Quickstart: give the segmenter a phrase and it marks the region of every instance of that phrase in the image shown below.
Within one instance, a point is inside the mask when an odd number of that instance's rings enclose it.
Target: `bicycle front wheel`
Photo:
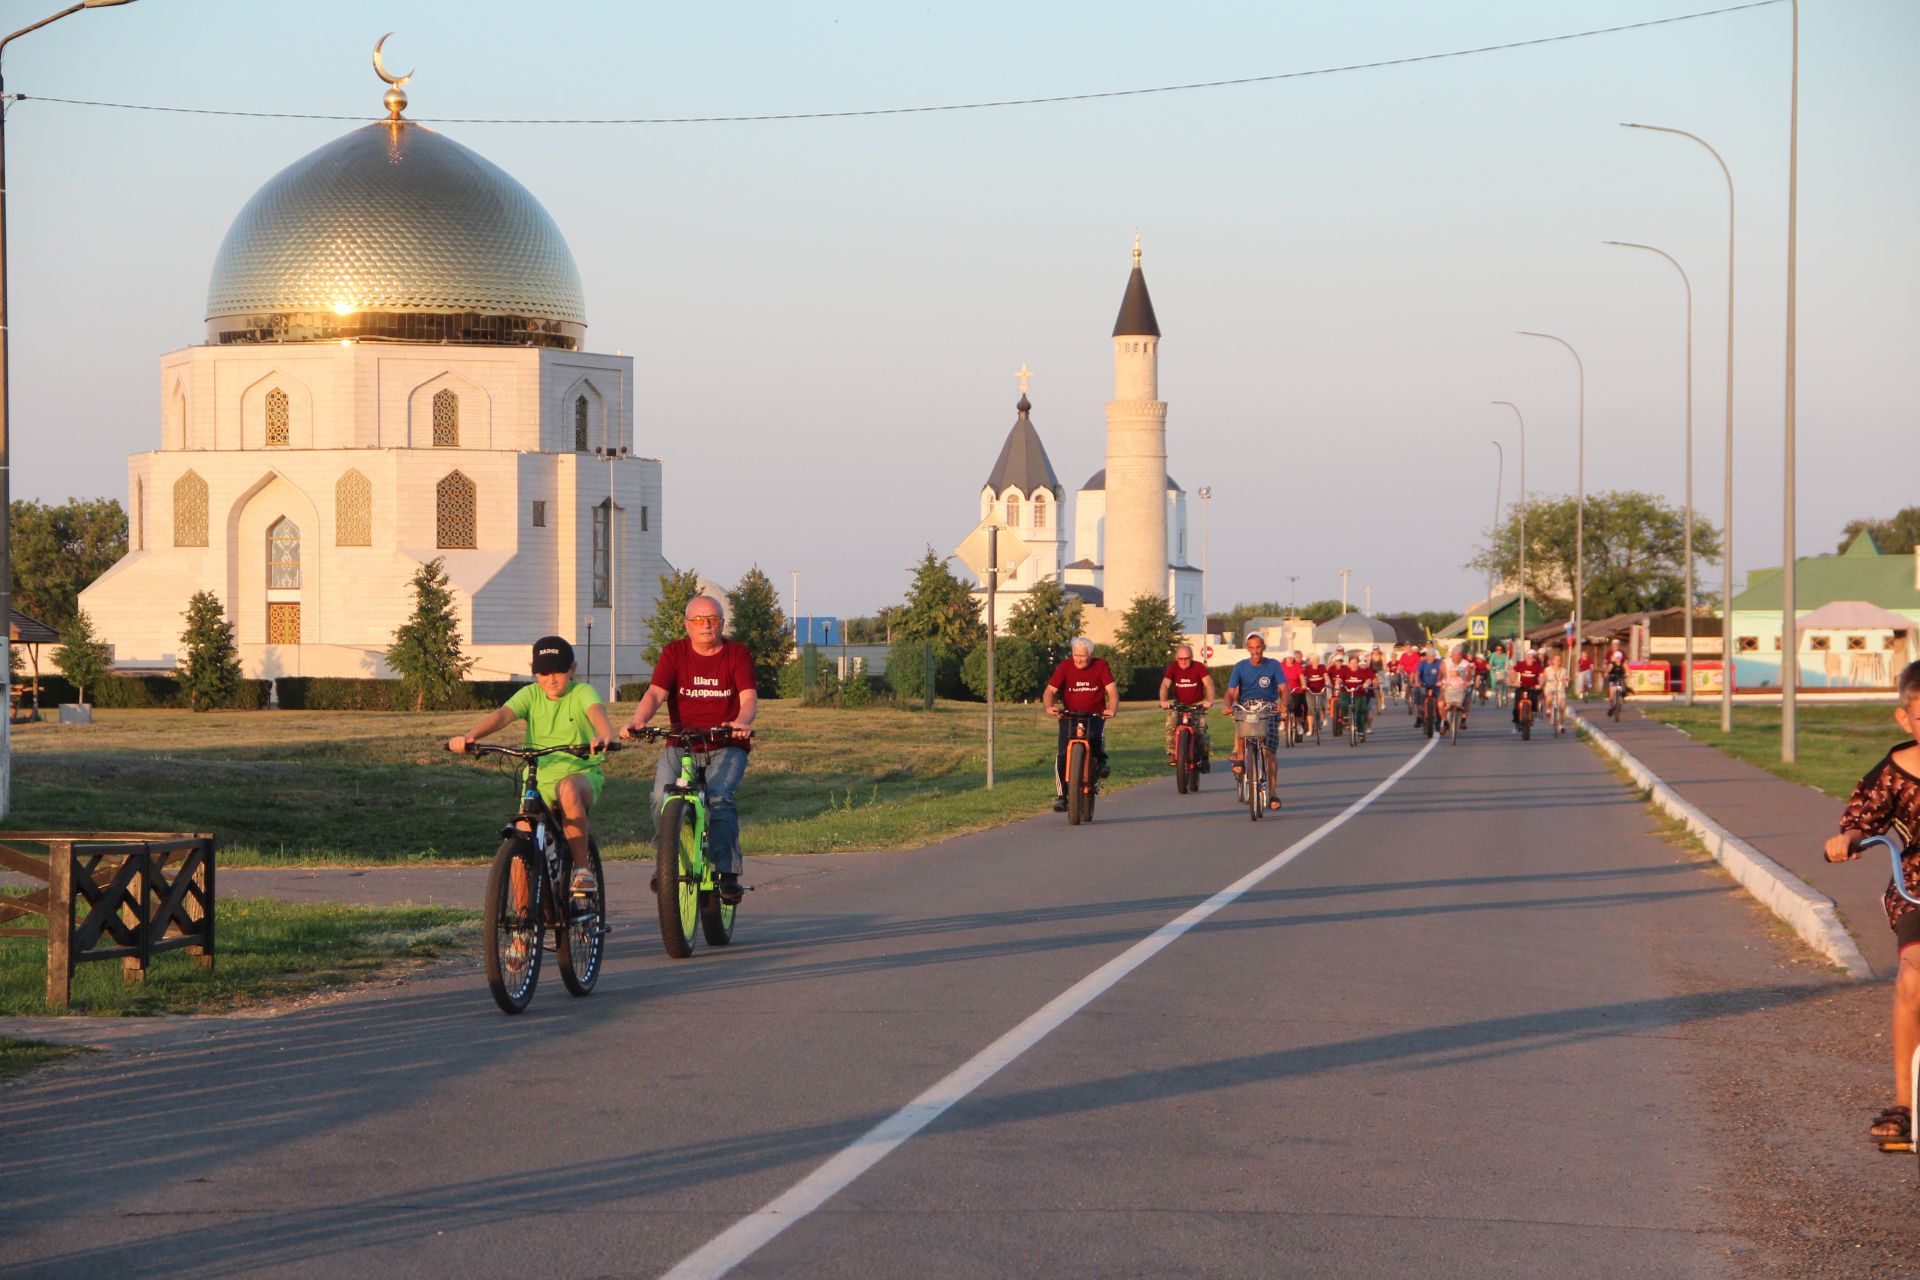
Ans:
[[[1246,798],[1248,803],[1251,821],[1258,821],[1262,815],[1263,793],[1265,789],[1265,765],[1263,749],[1258,739],[1249,739],[1246,744],[1244,765],[1246,784]]]
[[[592,895],[568,894],[564,904],[565,925],[557,930],[557,959],[562,980],[569,992],[577,997],[589,995],[595,984],[601,967],[606,929],[606,896],[604,874],[596,840],[588,839],[588,863],[598,887]]]
[[[502,843],[490,868],[483,899],[485,968],[491,995],[504,1013],[517,1014],[526,1008],[537,984],[542,957],[541,894],[544,881],[531,840],[516,837]]]
[[[700,893],[700,918],[702,935],[708,944],[716,947],[729,945],[732,939],[738,905],[723,902],[717,889]]]
[[[656,862],[654,879],[661,936],[665,951],[675,959],[691,956],[699,914],[699,901],[703,859],[699,844],[696,807],[686,798],[675,796],[666,801],[659,815],[656,834]]]
[[[1083,806],[1088,755],[1088,750],[1077,738],[1068,742],[1064,786],[1067,803],[1067,817],[1070,825],[1079,825],[1083,820]]]

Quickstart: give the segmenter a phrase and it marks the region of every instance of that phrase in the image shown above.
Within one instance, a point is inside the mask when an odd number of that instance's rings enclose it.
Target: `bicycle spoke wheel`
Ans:
[[[1076,739],[1068,743],[1064,785],[1069,825],[1078,825],[1083,821],[1082,808],[1087,751]]]
[[[1246,795],[1251,821],[1257,821],[1261,818],[1262,794],[1264,787],[1264,753],[1257,739],[1249,739],[1245,749],[1245,761]]]
[[[1183,729],[1176,731],[1175,759],[1174,766],[1178,794],[1188,794],[1192,780],[1191,770],[1192,754],[1191,735]]]
[[[489,870],[483,905],[485,969],[490,990],[498,1006],[509,1015],[525,1010],[537,984],[542,955],[541,892],[543,881],[530,840],[511,838],[502,844]]]
[[[557,959],[562,980],[573,996],[586,996],[593,989],[600,971],[606,930],[606,895],[604,874],[596,840],[588,839],[588,864],[598,886],[592,895],[569,894],[564,904],[565,927],[558,929]]]
[[[656,861],[654,879],[661,936],[665,950],[673,958],[686,958],[692,954],[698,907],[701,862],[694,806],[682,796],[668,799],[659,814],[656,836]]]

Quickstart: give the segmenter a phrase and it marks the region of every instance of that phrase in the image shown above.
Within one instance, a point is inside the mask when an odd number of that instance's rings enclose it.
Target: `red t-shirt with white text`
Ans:
[[[1516,683],[1521,689],[1538,689],[1545,668],[1539,661],[1531,659],[1524,659],[1513,664],[1511,669]]]
[[[1071,658],[1061,661],[1047,683],[1061,694],[1061,703],[1066,711],[1078,714],[1098,714],[1106,709],[1105,689],[1116,682],[1105,659],[1095,657],[1084,668],[1076,667]]]
[[[1205,700],[1204,682],[1209,674],[1208,668],[1198,662],[1191,662],[1183,669],[1177,661],[1168,664],[1162,677],[1170,683],[1170,691],[1175,702],[1188,705],[1200,703]],[[1104,709],[1104,692],[1100,706]]]
[[[1323,663],[1310,663],[1303,666],[1302,671],[1303,679],[1308,690],[1316,693],[1324,691],[1327,685],[1328,669]]]
[[[675,728],[713,728],[734,720],[739,714],[741,692],[755,688],[752,656],[744,643],[723,640],[720,652],[708,655],[697,654],[689,639],[683,638],[665,645],[649,679],[652,686],[664,690],[670,724]]]

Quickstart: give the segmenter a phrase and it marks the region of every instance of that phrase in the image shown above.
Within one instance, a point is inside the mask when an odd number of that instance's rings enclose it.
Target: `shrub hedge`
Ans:
[[[401,680],[339,677],[280,677],[277,682],[280,708],[288,710],[321,710],[404,711],[413,709],[412,698]],[[521,681],[468,681],[462,683],[460,695],[453,706],[430,707],[434,710],[487,710],[501,705],[523,686]]]
[[[177,678],[170,675],[119,676],[110,674],[88,690],[90,705],[102,708],[182,709],[187,706],[186,695]],[[264,710],[268,705],[274,682],[267,680],[241,680],[231,699],[218,708],[232,710]],[[40,681],[42,707],[78,701],[78,689],[63,677],[43,674]],[[16,682],[30,698],[30,679]]]

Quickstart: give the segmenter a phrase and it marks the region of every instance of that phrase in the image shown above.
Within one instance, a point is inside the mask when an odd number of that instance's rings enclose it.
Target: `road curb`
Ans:
[[[1686,800],[1634,756],[1585,717],[1576,710],[1571,714],[1580,730],[1623,767],[1659,809],[1683,823],[1742,887],[1791,927],[1810,946],[1846,970],[1851,978],[1869,980],[1875,975],[1853,937],[1839,919],[1834,901],[1805,883],[1749,843],[1737,837]]]

